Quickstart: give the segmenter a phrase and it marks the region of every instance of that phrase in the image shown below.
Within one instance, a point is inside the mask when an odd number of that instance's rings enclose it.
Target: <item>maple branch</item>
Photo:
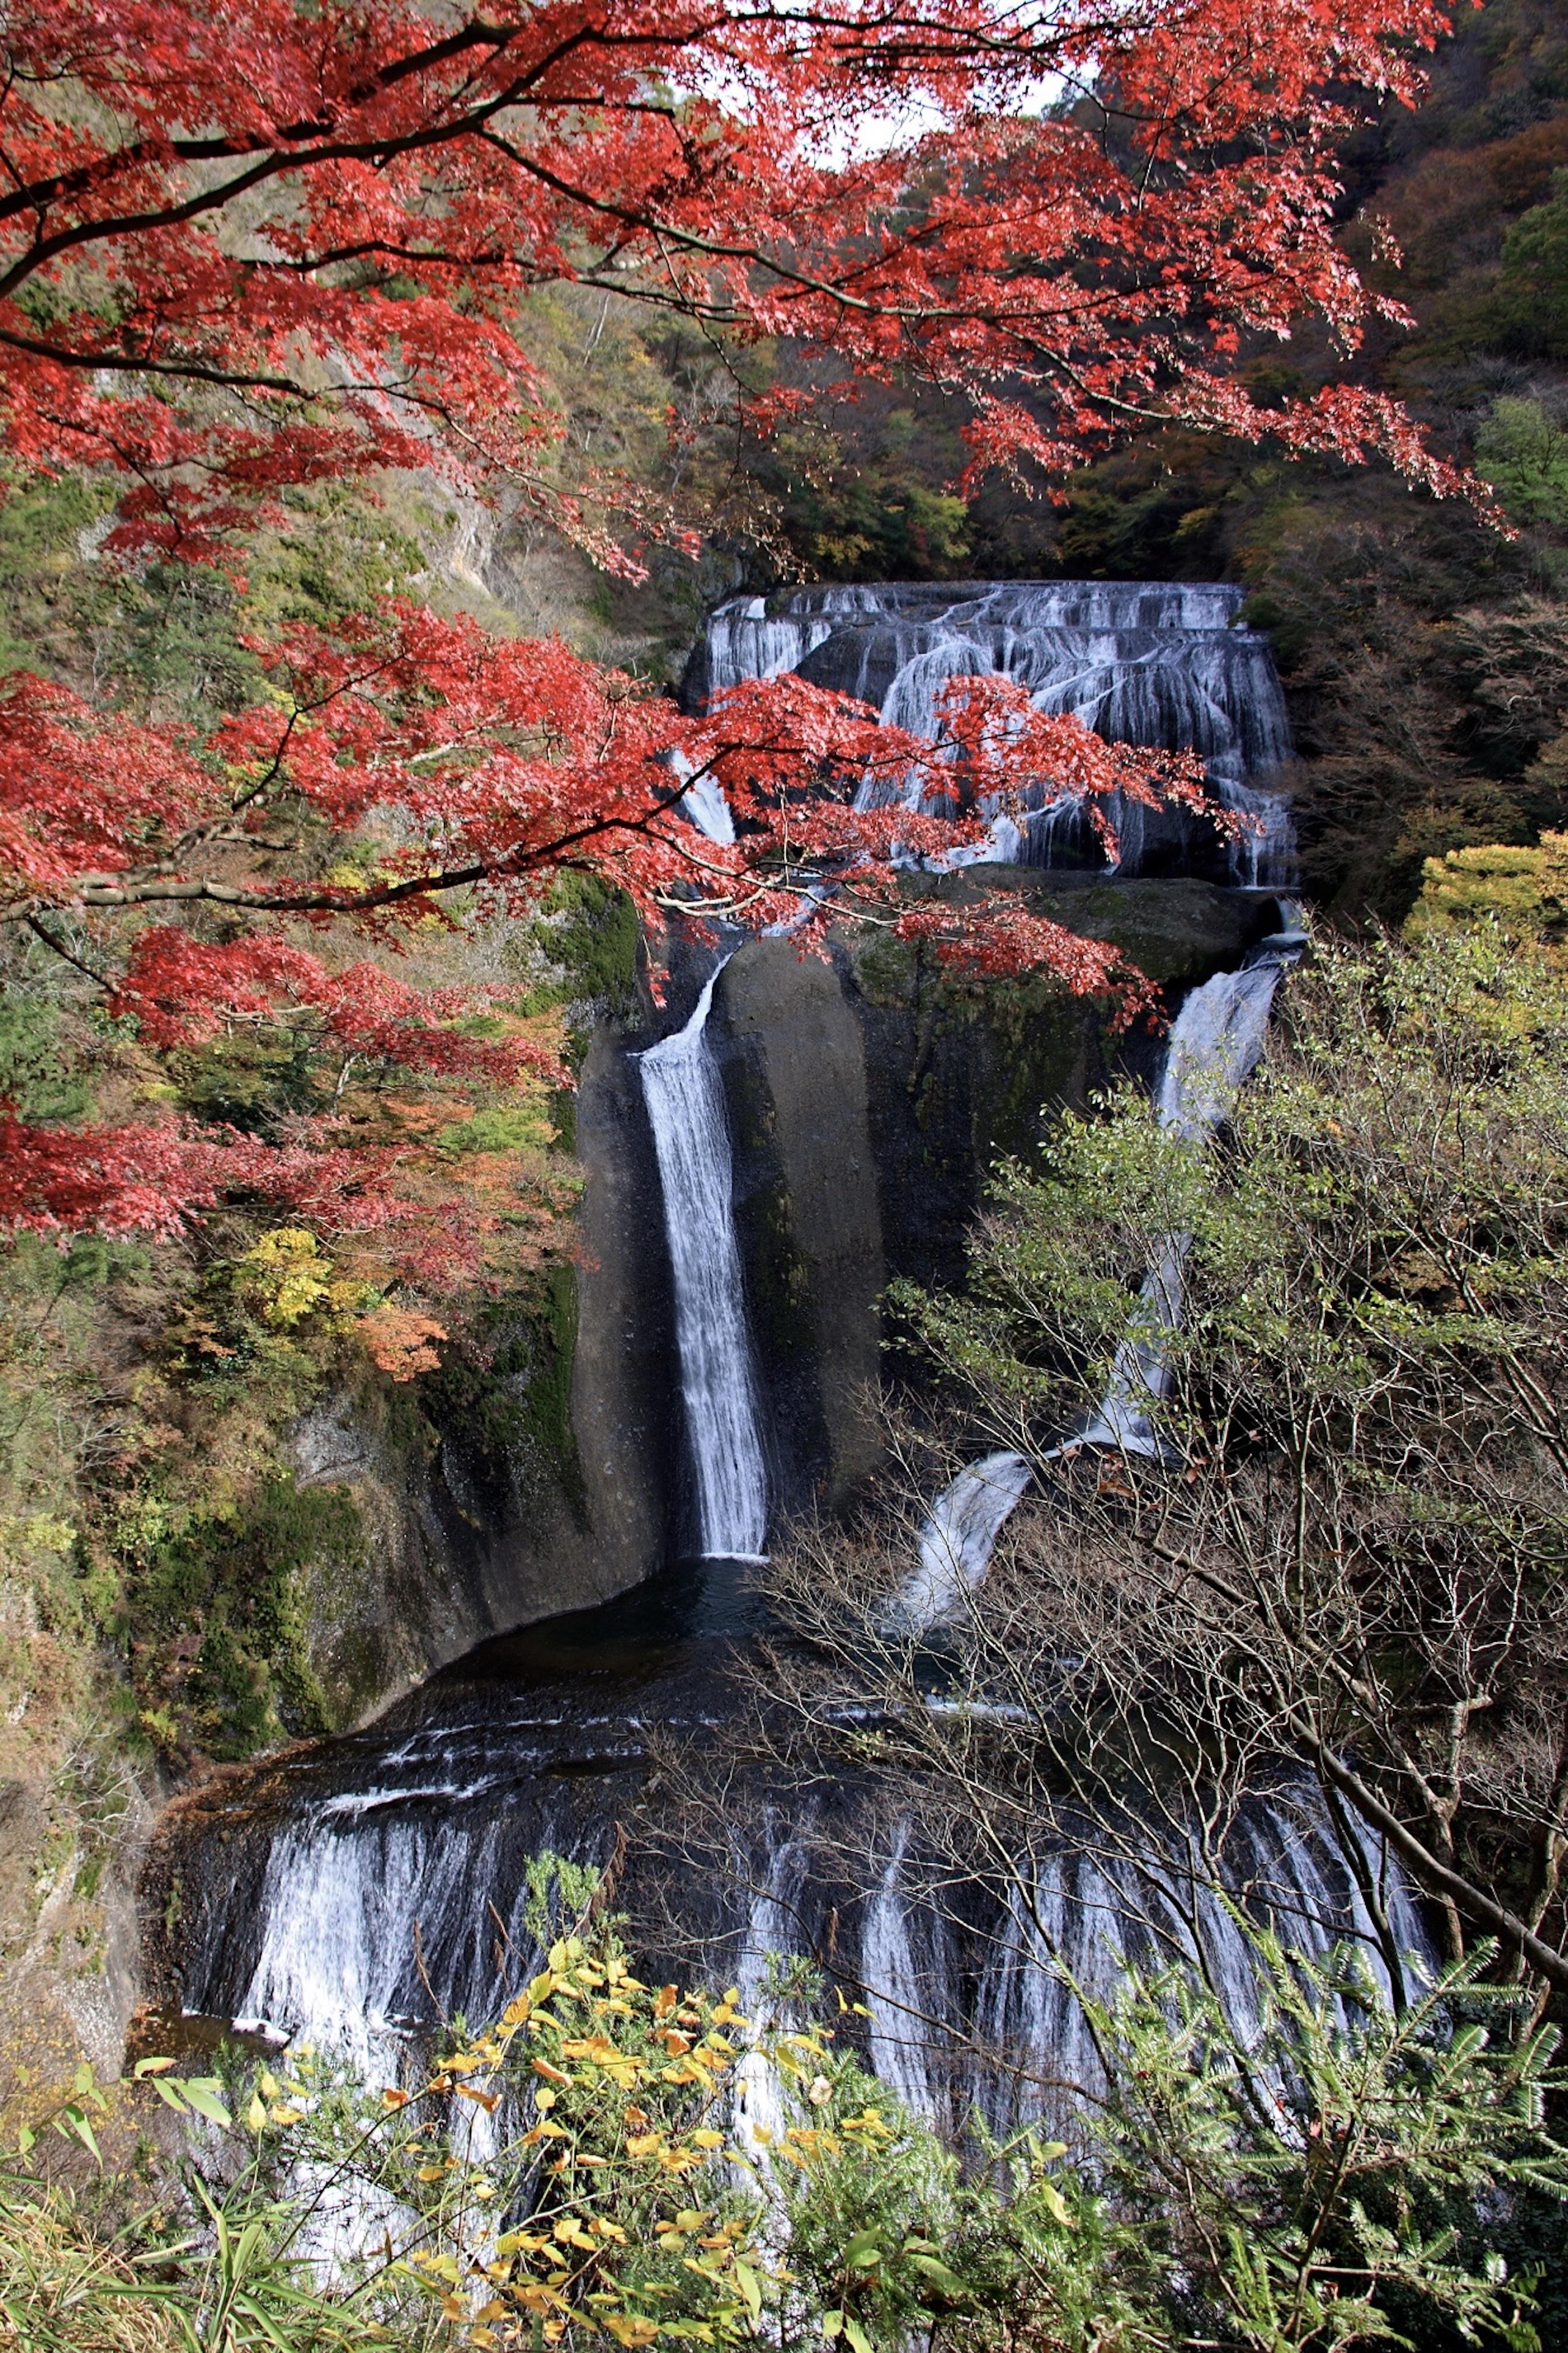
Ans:
[[[22,918],[26,927],[53,953],[102,988],[109,989],[112,985],[109,977],[83,960],[48,930],[36,914],[28,913]]]

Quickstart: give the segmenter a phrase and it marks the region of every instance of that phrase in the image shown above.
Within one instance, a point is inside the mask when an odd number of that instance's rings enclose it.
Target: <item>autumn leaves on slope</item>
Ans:
[[[1153,418],[1358,459],[1376,449],[1435,491],[1458,489],[1393,403],[1342,385],[1263,411],[1224,370],[1239,340],[1316,316],[1351,343],[1391,304],[1364,291],[1331,238],[1335,152],[1359,87],[1414,97],[1411,58],[1442,28],[1427,0],[1369,0],[1310,19],[1278,0],[1163,0],[1115,29],[1075,0],[1014,20],[980,0],[923,0],[886,24],[859,11],[538,8],[512,24],[463,21],[437,41],[425,15],[386,0],[353,12],[252,0],[217,19],[186,0],[142,9],[28,6],[11,14],[1,118],[16,182],[0,199],[0,385],[12,483],[82,469],[115,486],[100,560],[244,565],[246,536],[303,485],[432,468],[481,500],[546,512],[611,569],[641,561],[610,532],[682,533],[625,483],[566,496],[546,461],[558,424],[520,309],[537,288],[571,280],[695,322],[726,350],[786,335],[841,385],[909,369],[972,396],[973,464],[1029,458],[1049,471]],[[113,1109],[81,1126],[8,1121],[0,1222],[47,1230],[174,1231],[222,1199],[247,1199],[322,1233],[380,1231],[393,1264],[464,1251],[473,1221],[418,1200],[410,1129],[368,1145],[342,1129],[344,1093],[428,1072],[494,1088],[560,1082],[556,1045],[483,988],[463,1002],[392,977],[385,961],[439,905],[457,924],[523,907],[573,870],[626,891],[647,922],[697,909],[760,923],[790,915],[807,875],[839,881],[836,917],[866,910],[906,931],[948,920],[900,906],[890,849],[933,847],[936,818],[851,804],[869,771],[897,802],[917,784],[945,810],[1042,774],[1089,795],[1199,797],[1191,762],[1110,749],[993,682],[957,692],[941,754],[792,680],[752,686],[696,722],[551,644],[501,644],[396,599],[324,631],[296,628],[255,649],[266,683],[214,731],[125,721],[111,680],[86,695],[21,671],[0,701],[0,915],[100,991],[107,1018],[165,1043],[270,1024],[331,1078],[284,1133],[245,1138]],[[1106,954],[999,901],[938,946],[984,969],[1043,965],[1078,989],[1141,990]],[[735,845],[709,844],[679,814],[682,763],[721,782],[737,816]]]

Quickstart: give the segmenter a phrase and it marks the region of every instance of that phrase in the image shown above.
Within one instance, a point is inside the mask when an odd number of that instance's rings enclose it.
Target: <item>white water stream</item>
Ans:
[[[1217,1132],[1262,1054],[1272,1001],[1281,975],[1299,960],[1304,938],[1285,933],[1261,944],[1237,970],[1218,974],[1188,995],[1172,1028],[1155,1109],[1162,1126],[1187,1142],[1201,1143]],[[1125,1341],[1118,1350],[1105,1398],[1079,1442],[1116,1447],[1125,1452],[1156,1460],[1167,1451],[1152,1416],[1170,1386],[1169,1355],[1156,1335]],[[1142,1286],[1145,1324],[1173,1332],[1181,1321],[1186,1234],[1168,1234]]]
[[[686,1027],[637,1058],[657,1154],[673,1281],[681,1392],[696,1488],[700,1555],[754,1561],[763,1558],[767,1527],[767,1490],[742,1276],[732,1209],[732,1168],[721,1078],[705,1032],[721,965],[708,979]]]

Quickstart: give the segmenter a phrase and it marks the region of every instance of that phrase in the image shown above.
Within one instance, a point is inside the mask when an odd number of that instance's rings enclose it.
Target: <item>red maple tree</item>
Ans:
[[[555,487],[547,460],[558,424],[524,342],[523,299],[564,279],[686,315],[734,343],[784,337],[854,378],[913,374],[967,396],[973,464],[1061,470],[1121,434],[1168,420],[1358,459],[1379,452],[1437,492],[1460,487],[1395,406],[1344,384],[1264,410],[1228,369],[1243,345],[1317,319],[1349,349],[1378,311],[1333,240],[1334,156],[1359,90],[1413,97],[1416,58],[1444,28],[1432,0],[1060,0],[1021,10],[1000,0],[554,0],[492,14],[366,0],[16,0],[0,37],[0,396],[10,478],[84,469],[116,485],[110,556],[233,565],[287,488],[395,467],[442,470],[482,496],[531,501],[611,568],[638,561],[595,517],[617,502],[635,530],[674,529],[627,485],[595,483],[591,504]],[[517,642],[393,601],[329,634],[300,628],[261,649],[268,692],[206,736],[128,722],[25,672],[0,693],[0,914],[72,957],[152,1044],[185,1044],[281,1008],[346,1058],[489,1078],[561,1074],[535,1036],[478,1037],[465,1005],[342,957],[345,926],[389,943],[437,904],[531,906],[551,877],[575,868],[623,887],[649,920],[707,914],[815,932],[854,902],[978,967],[1042,963],[1080,990],[1137,987],[1110,953],[1048,924],[900,907],[891,853],[952,846],[978,794],[1047,775],[1087,797],[1202,797],[1194,762],[1106,745],[996,681],[966,681],[935,747],[793,677],[739,688],[699,718],[549,641]],[[46,1130],[9,1119],[0,1180],[0,1224],[170,1232],[221,1198],[253,1198],[362,1225],[389,1215],[385,1155],[345,1145],[329,1122],[272,1145],[176,1123]],[[706,839],[682,807],[696,776],[719,782],[735,817],[732,844]],[[860,788],[879,771],[900,788],[883,807]]]

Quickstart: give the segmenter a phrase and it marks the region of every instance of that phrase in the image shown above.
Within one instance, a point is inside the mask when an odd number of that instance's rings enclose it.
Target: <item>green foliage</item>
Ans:
[[[52,480],[47,478],[7,479],[0,502],[0,672],[22,667],[48,667],[49,650],[62,648],[87,616],[81,598],[83,564],[79,542],[113,506],[109,484],[90,477],[73,475]]]
[[[1476,439],[1477,470],[1495,487],[1510,518],[1518,522],[1545,524],[1559,530],[1568,529],[1568,433],[1538,401],[1507,397],[1497,402]]]
[[[784,436],[774,459],[787,470],[794,456],[797,467],[782,500],[784,527],[809,571],[841,579],[947,578],[960,572],[972,554],[966,503],[950,491],[921,480],[911,411],[894,411],[880,453],[868,466],[851,462],[838,437],[826,437],[821,446],[805,446],[805,436]]]
[[[115,670],[137,707],[205,726],[253,701],[261,690],[262,673],[256,657],[240,644],[239,593],[227,576],[212,566],[166,561],[150,565],[141,581],[125,588],[114,658]]]
[[[341,1276],[312,1234],[302,1229],[279,1228],[263,1234],[247,1248],[210,1262],[163,1335],[174,1375],[211,1409],[247,1404],[276,1421],[301,1410],[320,1387],[349,1322],[376,1300],[375,1287]]]
[[[1511,2282],[1496,2238],[1521,2192],[1568,2201],[1568,2153],[1542,2122],[1556,2034],[1531,2025],[1530,1998],[1483,1983],[1492,1947],[1449,1969],[1400,2016],[1391,2008],[1360,1948],[1344,1946],[1314,1961],[1237,1915],[1258,1978],[1258,2028],[1242,2042],[1215,1993],[1179,1970],[1135,1978],[1109,2003],[1080,1995],[1110,2078],[1092,2136],[1115,2205],[1133,2225],[1167,2304],[1197,2338],[1270,2353],[1387,2343],[1484,2342],[1539,2353],[1529,2281]]]
[[[228,2309],[279,2353],[321,2343],[521,2349],[530,2346],[844,2342],[852,2353],[897,2353],[914,2330],[930,2343],[1077,2352],[1163,2341],[1125,2334],[1110,2264],[1115,2234],[1048,2147],[1026,2137],[969,2174],[818,2026],[748,2021],[732,1989],[722,1998],[640,1982],[613,1931],[558,1936],[529,1984],[487,2028],[444,2031],[427,2074],[376,2093],[328,2056],[301,2049],[258,2066],[231,2054],[219,2079],[173,2076],[168,2061],[142,2061],[134,2084],[85,2095],[99,2114],[159,2098],[217,2126],[186,2144],[157,2211],[126,2227],[84,2295],[61,2242],[81,2255],[89,2232],[37,2175],[21,2174],[0,2199],[0,2285],[24,2249],[54,2232],[34,2306],[46,2327],[71,2291],[83,2341],[135,2291],[158,2317],[192,2316],[188,2348],[235,2353],[253,2338],[216,2326]],[[559,1857],[542,1856],[535,1878],[552,1914],[593,1889]],[[733,2103],[740,2081],[768,2084],[778,2133],[737,2123]],[[319,2222],[330,2219],[332,2260],[321,2260]]]
[[[62,1051],[62,1011],[58,1002],[35,989],[14,987],[0,991],[0,1096],[22,1119],[41,1122],[69,1120],[81,1114],[89,1106],[91,1093],[72,1057]]]
[[[125,1638],[144,1732],[163,1750],[236,1759],[284,1735],[317,1734],[329,1726],[326,1702],[310,1664],[306,1638],[311,1583],[351,1577],[362,1564],[364,1537],[356,1507],[343,1488],[298,1486],[289,1472],[266,1472],[250,1500],[210,1509],[169,1505],[150,1493],[121,1506],[114,1534],[124,1573]]]
[[[539,1014],[559,1005],[576,1007],[585,1018],[627,1020],[637,1018],[637,976],[641,930],[630,898],[594,875],[566,871],[555,878],[514,954],[525,965],[531,983],[520,1008],[524,1015]]]
[[[495,1106],[442,1128],[437,1140],[441,1149],[459,1155],[480,1153],[506,1153],[546,1147],[554,1137],[553,1124],[537,1104],[530,1103],[520,1106]]]
[[[380,503],[360,484],[341,483],[286,491],[282,498],[287,522],[261,533],[247,568],[243,613],[245,627],[266,638],[298,623],[322,628],[373,608],[385,596],[410,595],[428,575],[427,554],[408,522],[424,517],[401,515]]]
[[[817,2334],[857,2353],[904,2346],[920,2335],[973,2345],[1037,2341],[1061,2348],[1139,2340],[1134,2316],[1117,2275],[1126,2252],[1106,2208],[1059,2166],[1066,2147],[1026,2131],[1002,2148],[981,2141],[968,2163],[908,2114],[853,2053],[824,2051],[817,2073],[806,2089],[808,2122],[790,2128],[780,2149],[776,2178],[795,2294],[785,2301],[786,2341]]]
[[[1505,333],[1516,346],[1554,357],[1568,357],[1568,170],[1554,173],[1549,200],[1530,209],[1510,228],[1503,243],[1500,307]]]
[[[1228,1394],[1235,1415],[1270,1429],[1292,1384],[1314,1398],[1352,1462],[1380,1442],[1394,1366],[1414,1383],[1544,1342],[1568,1280],[1568,1229],[1561,1221],[1563,1134],[1568,1134],[1568,995],[1554,965],[1515,955],[1501,932],[1437,926],[1414,946],[1321,947],[1288,998],[1289,1039],[1235,1103],[1229,1147],[1218,1157],[1161,1124],[1146,1096],[1131,1087],[1101,1099],[1088,1117],[1065,1116],[1036,1160],[999,1167],[993,1212],[974,1236],[966,1296],[900,1289],[897,1299],[939,1356],[992,1409],[1038,1414],[1045,1432],[1098,1399],[1123,1338],[1158,1339],[1173,1378],[1163,1412],[1177,1443]],[[1193,1311],[1172,1331],[1137,1288],[1171,1233],[1188,1235],[1183,1282]],[[1394,1387],[1401,1402],[1385,1433],[1395,1450],[1405,1443],[1415,1392]]]
[[[266,1133],[282,1118],[319,1107],[321,1073],[312,1067],[311,1039],[303,1028],[291,1036],[282,1029],[236,1029],[196,1048],[181,1049],[167,1056],[167,1067],[181,1109],[205,1123],[231,1125],[246,1133]]]
[[[528,1289],[497,1303],[477,1319],[471,1335],[447,1351],[439,1371],[428,1377],[423,1393],[426,1411],[438,1426],[462,1431],[464,1443],[537,1481],[558,1481],[579,1509],[584,1493],[571,1414],[571,1391],[577,1331],[576,1274],[571,1264],[556,1264],[544,1271]]]
[[[1257,2030],[1242,2043],[1212,1993],[1173,1973],[1133,1975],[1111,2001],[1085,2000],[1110,2084],[1089,2128],[1096,2191],[1061,2165],[1066,2150],[1026,2131],[1002,2148],[978,2138],[964,2164],[821,2027],[797,2019],[817,1990],[804,1964],[782,1964],[771,2001],[796,2006],[773,2023],[745,2019],[737,2000],[639,1981],[613,1930],[557,1935],[531,1981],[488,2027],[444,2031],[427,2071],[378,2093],[326,2055],[301,2048],[259,2065],[229,2053],[216,2077],[178,2076],[165,2059],[142,2060],[131,2084],[100,2087],[85,2070],[26,2135],[21,2164],[0,2188],[0,2295],[25,2353],[54,2348],[296,2353],[328,2344],[520,2353],[530,2345],[839,2344],[850,2353],[899,2353],[911,2342],[982,2353],[1165,2353],[1215,2341],[1247,2353],[1316,2353],[1374,2342],[1477,2342],[1536,2353],[1528,2281],[1510,2281],[1499,2243],[1519,2196],[1568,2191],[1568,2156],[1542,2127],[1552,2035],[1529,2026],[1522,1999],[1457,1968],[1396,2018],[1359,1956],[1343,1949],[1314,1962],[1249,1929],[1260,1984]],[[96,2240],[91,2211],[31,2163],[47,2124],[92,2154],[153,2101],[205,2128],[181,2147],[153,2208]],[[548,1854],[532,1875],[542,1927],[593,1903],[593,1878]],[[777,2126],[748,2121],[762,2091]]]

